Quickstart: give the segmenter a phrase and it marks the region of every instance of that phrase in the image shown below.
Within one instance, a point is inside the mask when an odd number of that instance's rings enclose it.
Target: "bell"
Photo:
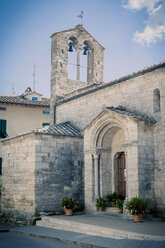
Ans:
[[[70,41],[68,51],[71,52],[73,52],[73,43],[71,42]]]
[[[86,46],[84,46],[84,50],[83,55],[87,55],[88,47]]]

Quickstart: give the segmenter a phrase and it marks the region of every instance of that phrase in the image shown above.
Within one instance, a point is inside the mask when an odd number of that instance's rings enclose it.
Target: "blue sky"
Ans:
[[[143,68],[165,60],[165,0],[161,1],[157,0],[127,0],[123,1],[117,0],[19,0],[0,0],[0,94],[13,94],[12,86],[14,82],[14,89],[16,94],[22,94],[29,85],[33,89],[33,66],[36,65],[36,91],[41,93],[45,96],[49,97],[50,91],[50,78],[51,68],[50,53],[51,42],[50,35],[56,32],[72,28],[79,24],[81,20],[77,17],[83,9],[84,12],[83,25],[86,30],[105,47],[104,62],[104,81],[107,82],[120,77],[131,73]]]

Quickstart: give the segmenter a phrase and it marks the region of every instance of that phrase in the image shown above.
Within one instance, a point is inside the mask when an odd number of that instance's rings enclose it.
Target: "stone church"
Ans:
[[[18,216],[34,215],[35,210],[56,213],[60,211],[60,200],[65,196],[77,199],[80,207],[84,207],[87,212],[96,212],[96,199],[109,193],[116,191],[127,200],[136,195],[147,200],[151,209],[156,207],[163,217],[165,213],[165,93],[165,62],[148,67],[142,70],[107,83],[103,83],[103,71],[104,47],[87,32],[82,25],[78,25],[74,28],[52,34],[51,61],[51,97],[50,101],[51,113],[51,125],[7,138],[3,142],[3,152],[2,201],[1,207],[3,211]],[[68,54],[74,50],[77,57],[76,65],[77,71],[77,80],[68,79]],[[87,57],[87,82],[80,81],[80,55],[82,51]]]

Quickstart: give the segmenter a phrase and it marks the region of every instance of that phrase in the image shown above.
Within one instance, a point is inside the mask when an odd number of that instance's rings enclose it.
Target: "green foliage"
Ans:
[[[108,194],[107,193],[106,198],[108,203],[111,202],[116,202],[117,198],[118,198],[118,194],[116,192],[112,192],[114,193]]]
[[[107,206],[107,202],[105,198],[103,197],[101,197],[97,199],[96,202],[96,207],[99,207],[97,208],[101,207],[106,208]]]
[[[63,208],[69,209],[73,209],[77,208],[78,204],[77,201],[71,198],[68,198],[66,197],[62,199],[60,203],[60,206]]]
[[[115,206],[122,209],[123,207],[124,200],[118,199],[117,199],[115,203]]]
[[[40,215],[38,209],[39,208],[35,208],[35,217],[39,217]]]
[[[132,215],[137,214],[135,215],[141,214],[145,214],[147,210],[147,202],[143,200],[136,196],[137,197],[133,197],[130,201],[127,202],[126,207]]]

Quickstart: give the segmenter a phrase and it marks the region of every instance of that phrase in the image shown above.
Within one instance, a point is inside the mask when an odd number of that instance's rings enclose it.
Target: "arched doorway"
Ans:
[[[96,150],[98,161],[96,160],[95,170],[98,170],[97,175],[98,173],[98,185],[95,184],[98,190],[98,196],[102,196],[113,192],[117,192],[121,197],[125,199],[126,195],[126,167],[125,150],[124,145],[126,141],[125,134],[121,126],[117,125],[117,123],[110,123],[104,126],[100,131],[97,136],[96,143]]]
[[[85,179],[85,206],[88,211],[95,209],[96,199],[100,196],[104,196],[111,193],[115,191],[124,198],[126,199],[134,195],[138,195],[138,156],[137,133],[137,124],[132,118],[115,113],[108,109],[100,114],[91,124],[84,129],[84,139]]]

